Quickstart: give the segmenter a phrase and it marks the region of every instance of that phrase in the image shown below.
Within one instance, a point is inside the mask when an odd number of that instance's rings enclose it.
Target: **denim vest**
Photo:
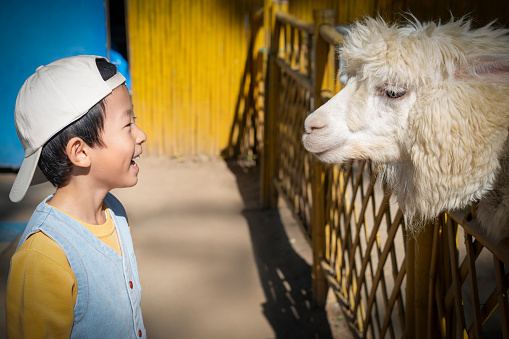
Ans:
[[[32,234],[41,231],[55,241],[64,251],[78,282],[78,289],[74,314],[74,320],[71,338],[87,338],[91,337],[108,338],[146,338],[146,333],[143,322],[141,308],[141,289],[132,241],[126,218],[125,210],[119,201],[109,193],[104,200],[115,225],[117,232],[122,255],[104,243],[76,220],[46,204],[51,195],[38,205],[27,226],[22,236],[18,247]]]

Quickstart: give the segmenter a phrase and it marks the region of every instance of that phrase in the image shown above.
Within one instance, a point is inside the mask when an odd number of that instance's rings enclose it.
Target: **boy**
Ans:
[[[137,182],[138,167],[134,161],[142,152],[142,143],[146,141],[146,135],[135,123],[131,101],[125,85],[125,78],[105,58],[93,56],[77,56],[58,60],[46,66],[41,66],[23,85],[16,100],[15,119],[18,135],[25,151],[25,158],[10,192],[11,201],[17,202],[22,199],[30,185],[48,180],[56,187],[56,192],[39,204],[26,227],[16,251],[12,258],[6,297],[7,329],[9,337],[86,338],[90,337],[111,338],[125,338],[146,337],[141,311],[141,290],[132,242],[125,212],[120,202],[109,193],[110,189],[134,186]]]

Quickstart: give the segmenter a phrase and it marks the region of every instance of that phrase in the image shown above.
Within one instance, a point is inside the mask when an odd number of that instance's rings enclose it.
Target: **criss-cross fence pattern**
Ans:
[[[390,192],[382,187],[377,177],[377,169],[368,161],[349,162],[341,169],[329,168],[326,173],[327,190],[325,199],[326,203],[325,233],[326,235],[325,256],[321,261],[321,266],[342,307],[352,329],[358,337],[385,337],[386,332],[390,337],[399,337],[404,329],[405,319],[404,294],[402,290],[406,276],[405,245],[407,240],[402,211],[391,200]]]
[[[337,69],[337,56],[334,52],[344,38],[334,26],[334,12],[329,9],[314,12],[314,23],[308,23],[282,11],[267,15],[274,20],[266,74],[264,154],[262,164],[262,199],[267,206],[276,207],[278,194],[288,202],[313,246],[313,291],[317,305],[324,305],[327,291],[331,287],[354,334],[360,338],[410,338],[509,337],[509,311],[507,294],[509,283],[509,246],[507,241],[494,243],[483,236],[475,219],[475,208],[443,214],[416,236],[407,236],[404,215],[378,175],[380,169],[368,161],[353,161],[338,167],[325,167],[314,160],[303,148],[301,138],[305,117],[327,100],[339,89],[334,79]]]
[[[312,36],[314,32],[314,26],[298,20],[292,22],[288,14],[282,13],[278,16],[276,25],[281,28],[283,53],[277,54],[276,63],[280,73],[279,90],[282,95],[279,97],[276,128],[277,142],[278,148],[281,152],[277,160],[277,173],[274,179],[274,184],[292,206],[301,224],[306,228],[306,232],[310,238],[308,226],[311,220],[310,211],[311,190],[310,183],[310,156],[305,150],[300,140],[302,134],[294,132],[301,130],[305,119],[308,114],[312,99],[312,88],[310,78],[310,52],[312,48]]]
[[[228,140],[228,146],[220,153],[226,158],[233,158],[256,159],[262,146],[263,134],[263,103],[261,99],[264,97],[262,80],[263,68],[263,52],[259,49],[260,32],[263,25],[263,16],[264,12],[263,8],[259,8],[251,13],[249,23],[250,23],[249,34],[250,34],[244,70],[239,88],[238,96],[235,107],[234,117]]]
[[[435,223],[433,231],[428,237],[432,242],[432,249],[429,276],[429,302],[430,308],[428,314],[428,332],[435,331],[435,335],[445,337],[467,336],[476,338],[509,337],[509,311],[507,294],[509,282],[509,247],[507,241],[500,242],[486,238],[475,219],[475,206],[468,211],[455,211],[441,216]]]

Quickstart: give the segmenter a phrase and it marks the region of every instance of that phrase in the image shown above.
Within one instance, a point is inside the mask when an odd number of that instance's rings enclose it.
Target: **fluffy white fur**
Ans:
[[[325,163],[341,163],[348,159],[369,159],[386,164],[386,176],[393,186],[400,204],[416,229],[421,221],[436,217],[440,212],[464,207],[473,201],[483,199],[479,205],[479,221],[492,237],[509,237],[509,161],[506,155],[509,149],[505,143],[508,136],[509,118],[509,30],[495,28],[491,25],[472,30],[469,19],[452,20],[444,24],[430,22],[422,23],[416,20],[403,26],[389,25],[381,19],[368,18],[362,23],[358,22],[341,47],[340,54],[347,65],[343,72],[349,77],[346,87],[306,119],[303,141],[306,148]]]

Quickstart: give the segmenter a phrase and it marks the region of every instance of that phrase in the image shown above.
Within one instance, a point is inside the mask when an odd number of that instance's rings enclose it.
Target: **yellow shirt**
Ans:
[[[69,338],[73,326],[74,312],[78,287],[77,280],[61,247],[42,232],[37,232],[28,238],[17,250],[11,259],[11,265],[6,295],[7,331],[9,338]],[[117,233],[112,219],[107,212],[107,221],[102,225],[91,225],[75,219],[106,244],[121,254]]]

